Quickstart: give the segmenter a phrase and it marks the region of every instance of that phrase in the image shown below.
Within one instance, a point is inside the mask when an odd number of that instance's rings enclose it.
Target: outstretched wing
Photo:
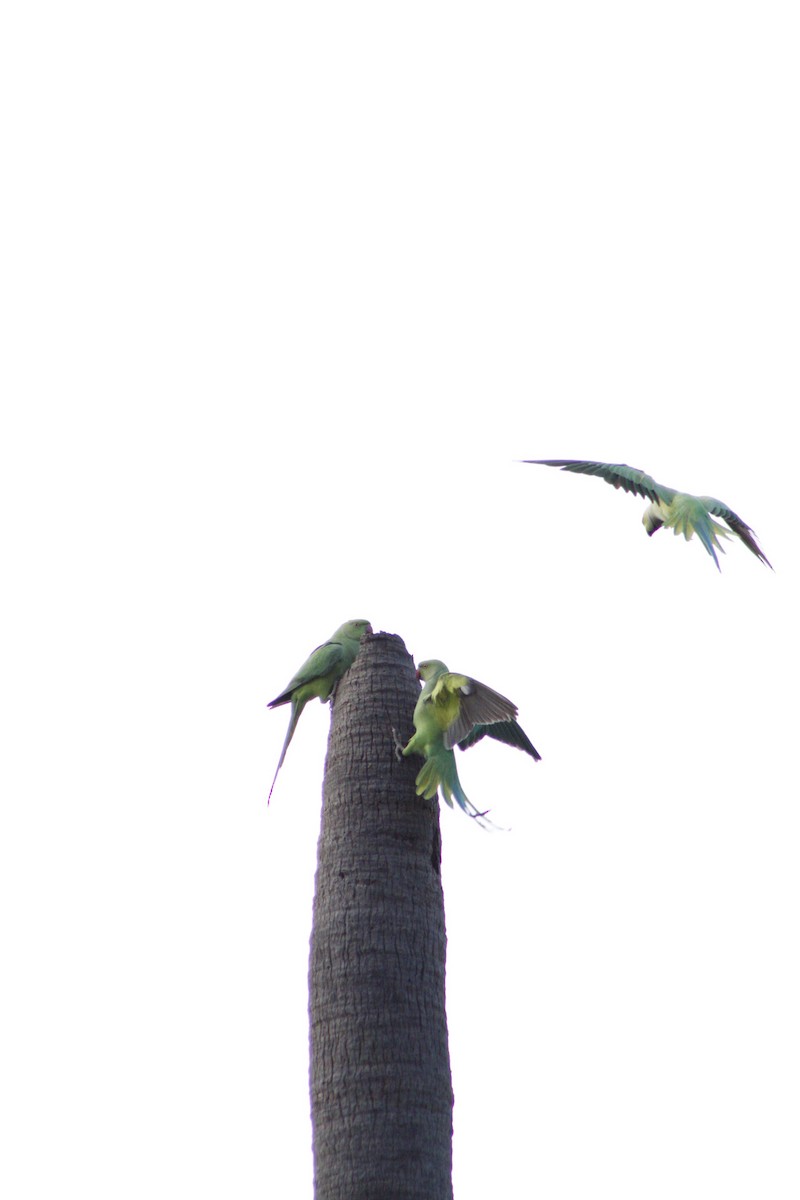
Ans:
[[[700,497],[701,501],[712,515],[721,517],[731,529],[757,558],[772,569],[772,565],[758,545],[754,532],[742,519],[727,506],[721,502],[711,497]]]
[[[599,462],[578,460],[523,460],[524,462],[539,465],[547,465],[571,472],[598,476],[616,488],[622,488],[624,491],[644,497],[654,502],[660,501],[669,504],[676,494],[674,490],[659,484],[649,475],[642,471],[624,464],[611,464]]]
[[[509,700],[490,688],[469,677],[451,672],[446,672],[439,677],[431,694],[431,701],[435,707],[439,723],[443,730],[443,742],[449,750],[471,733],[475,725],[491,724],[502,721],[513,721],[517,714],[517,707]]]
[[[464,750],[473,745],[487,735],[510,746],[520,749],[527,753],[537,761],[541,761],[541,756],[523,730],[516,721],[501,721],[490,724],[478,724],[462,739],[458,743],[459,749]]]

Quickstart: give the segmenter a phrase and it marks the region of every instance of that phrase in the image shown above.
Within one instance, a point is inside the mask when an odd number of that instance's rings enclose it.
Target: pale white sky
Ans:
[[[313,647],[351,616],[401,635],[416,658],[439,657],[513,698],[542,763],[485,741],[458,760],[467,794],[511,833],[486,835],[458,812],[442,812],[450,1045],[455,1093],[454,1182],[458,1200],[798,1196],[798,1036],[797,535],[791,516],[800,371],[797,354],[800,196],[796,11],[788,4],[195,4],[161,3],[10,6],[1,38],[5,434],[2,438],[5,774],[0,863],[5,1010],[1,1076],[4,1192],[17,1200],[79,1190],[84,1197],[312,1197],[307,1061],[307,958],[328,708],[308,706],[266,809],[287,717],[265,707]],[[642,531],[643,500],[515,459],[564,456],[631,462],[666,484],[722,498],[757,531],[774,573],[732,543],[718,573],[700,545]]]

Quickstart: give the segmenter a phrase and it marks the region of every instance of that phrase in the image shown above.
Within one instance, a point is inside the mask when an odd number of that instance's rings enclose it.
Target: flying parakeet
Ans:
[[[287,686],[267,707],[271,709],[291,702],[291,719],[269,795],[271,797],[279,771],[300,716],[307,702],[317,696],[323,703],[329,699],[338,681],[352,664],[357,656],[363,634],[372,631],[370,623],[365,620],[357,619],[346,622],[337,629],[326,642],[316,648],[295,674]]]
[[[683,533],[688,542],[695,532],[719,569],[721,569],[715,550],[725,551],[718,539],[718,535],[728,539],[734,533],[756,557],[772,569],[768,560],[758,545],[752,529],[725,504],[711,497],[694,495],[680,492],[655,482],[652,477],[628,465],[576,460],[522,460],[528,463],[558,467],[566,471],[598,476],[615,487],[649,499],[650,503],[641,518],[649,537],[662,527],[673,528],[675,534]],[[715,516],[724,519],[728,528],[713,520]]]
[[[463,811],[483,825],[491,825],[465,795],[458,778],[453,747],[468,748],[486,735],[523,750],[538,761],[541,757],[517,722],[517,708],[512,702],[483,684],[466,676],[449,672],[445,664],[438,660],[426,660],[419,664],[417,675],[424,683],[413,714],[415,733],[401,752],[403,756],[419,753],[426,761],[416,777],[416,794],[432,799],[439,789],[450,808],[454,798]]]

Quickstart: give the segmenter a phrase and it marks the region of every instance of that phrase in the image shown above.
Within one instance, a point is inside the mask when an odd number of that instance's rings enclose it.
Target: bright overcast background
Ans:
[[[459,812],[442,811],[457,1198],[798,1197],[799,1058],[798,562],[795,518],[800,250],[797,6],[787,3],[320,4],[42,3],[9,4],[2,17],[4,402],[2,452],[4,800],[2,837],[4,1193],[9,1196],[311,1198],[306,965],[329,709],[309,705],[266,807],[289,714],[265,708],[312,649],[351,616],[400,635],[415,658],[438,657],[512,697],[543,762],[486,742],[458,759],[467,794],[511,832],[485,834]],[[593,480],[515,461],[550,456],[629,462],[669,485],[721,498],[755,529],[775,571],[732,542],[719,574],[700,543],[642,531],[643,502]]]

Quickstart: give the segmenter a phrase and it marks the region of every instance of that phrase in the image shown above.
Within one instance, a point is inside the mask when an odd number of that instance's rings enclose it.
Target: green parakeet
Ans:
[[[323,703],[330,698],[338,681],[352,664],[357,656],[363,634],[372,631],[370,623],[365,620],[357,619],[346,622],[337,629],[326,642],[316,648],[295,674],[283,691],[267,705],[274,708],[291,703],[291,718],[269,795],[270,799],[280,769],[300,716],[307,702],[317,696]]]
[[[541,757],[517,722],[517,708],[512,702],[490,688],[467,676],[449,672],[445,664],[438,660],[426,660],[419,664],[417,675],[424,683],[413,714],[415,733],[401,752],[403,756],[419,753],[426,761],[416,777],[416,793],[428,799],[433,798],[439,789],[450,808],[454,798],[463,811],[483,825],[491,825],[466,796],[458,778],[453,747],[468,748],[486,735],[523,750],[538,761]]]
[[[649,499],[650,503],[641,518],[649,537],[662,527],[672,528],[675,535],[682,533],[688,542],[695,532],[721,571],[715,548],[725,552],[717,537],[729,538],[732,534],[736,535],[759,560],[771,568],[770,563],[758,545],[752,529],[725,504],[711,497],[683,493],[657,483],[647,474],[626,464],[613,464],[576,460],[522,460],[528,463],[557,467],[566,471],[598,476],[615,487]],[[712,519],[716,516],[726,521],[727,528]]]

